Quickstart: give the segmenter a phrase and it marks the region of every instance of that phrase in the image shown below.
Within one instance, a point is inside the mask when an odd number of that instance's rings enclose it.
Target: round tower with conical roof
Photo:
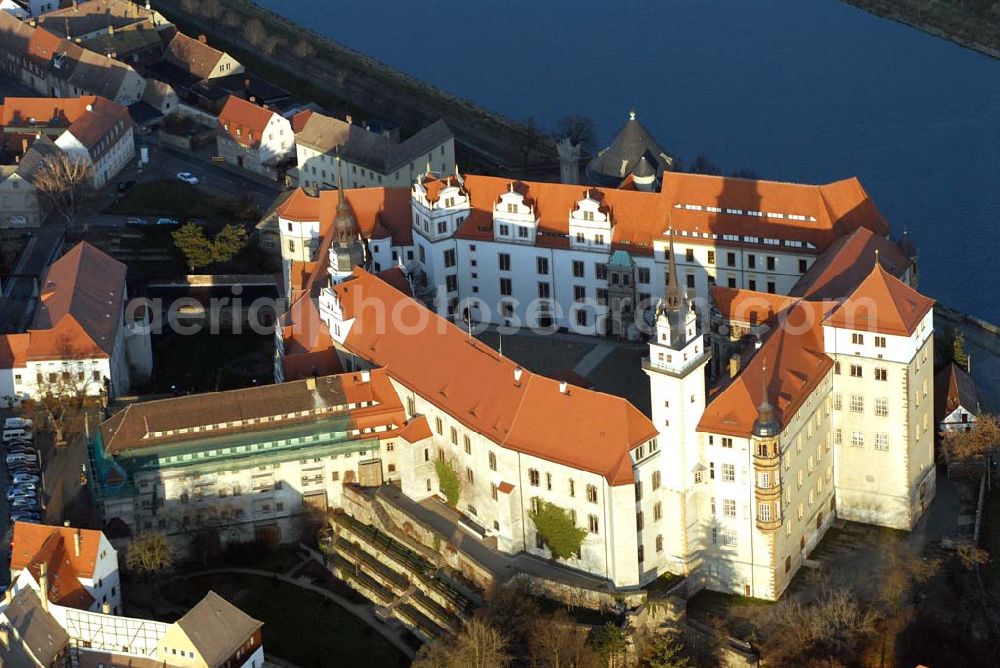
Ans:
[[[355,268],[365,266],[366,254],[365,249],[356,220],[345,197],[339,157],[337,161],[338,183],[338,202],[332,228],[333,242],[330,247],[329,254],[329,273],[332,281],[338,282],[351,274]]]

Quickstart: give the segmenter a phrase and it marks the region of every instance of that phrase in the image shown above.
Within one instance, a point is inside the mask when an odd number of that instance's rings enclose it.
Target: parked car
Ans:
[[[28,455],[32,455],[37,457],[37,452],[32,448],[28,446],[18,446],[7,449],[9,455],[15,454]]]
[[[144,218],[138,217],[130,217],[126,219],[125,225],[130,226],[140,226],[148,224],[148,223]]]
[[[176,219],[170,218],[159,218],[155,224],[158,225],[178,225],[181,223]]]
[[[2,435],[2,441],[5,443],[16,440],[25,440],[31,438],[31,432],[22,428],[11,428],[13,429],[4,428]]]
[[[24,475],[39,476],[39,467],[37,462],[20,462],[22,463],[8,464],[8,472],[9,476]]]
[[[28,463],[37,465],[38,461],[37,456],[33,454],[23,453],[16,453],[14,454],[7,455],[6,460],[6,464],[9,466],[16,466],[20,464]]]
[[[19,448],[32,448],[33,446],[31,441],[20,439],[22,440],[15,440],[8,443],[7,446],[8,450]]]
[[[29,511],[36,510],[39,506],[37,498],[32,498],[21,497],[13,499],[10,504],[12,509],[16,510],[20,509]]]
[[[6,497],[8,502],[13,503],[21,499],[37,503],[37,494],[35,490],[22,490],[15,488],[8,490]]]
[[[135,184],[135,180],[126,180],[128,181],[118,182],[117,189],[119,193],[124,193],[131,189]]]
[[[3,427],[5,429],[21,429],[29,431],[33,428],[33,422],[31,419],[16,417],[13,417],[5,419]]]
[[[177,174],[177,178],[182,181],[192,185],[196,185],[200,182],[198,178],[189,172],[181,172]]]
[[[42,518],[40,511],[21,511],[11,513],[11,520],[14,521],[30,523],[40,523]]]
[[[37,494],[37,483],[29,482],[31,483],[14,483],[8,490],[8,496],[13,492],[35,495]]]

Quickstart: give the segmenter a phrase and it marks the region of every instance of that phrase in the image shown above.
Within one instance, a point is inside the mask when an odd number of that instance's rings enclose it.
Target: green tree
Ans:
[[[453,461],[440,458],[435,461],[435,470],[438,478],[440,490],[444,493],[448,504],[453,507],[457,506],[461,492],[461,482]]]
[[[247,239],[247,234],[243,227],[235,224],[226,224],[216,235],[212,245],[214,262],[222,263],[231,261],[245,247]]]
[[[651,641],[644,663],[651,668],[688,668],[691,664],[690,660],[685,656],[683,646],[678,640],[666,635],[660,635]]]
[[[215,254],[214,244],[206,237],[201,227],[190,222],[171,233],[175,245],[184,256],[187,267],[191,271],[208,265],[213,262]]]
[[[594,630],[591,635],[590,642],[598,653],[611,668],[625,665],[625,654],[627,646],[627,634],[625,630],[612,622],[607,622],[604,626]]]
[[[952,360],[963,369],[968,370],[968,357],[964,349],[964,334],[957,331],[952,341]]]
[[[530,510],[528,514],[542,539],[551,552],[554,559],[566,559],[575,554],[580,548],[583,540],[587,534],[587,530],[576,526],[569,512],[556,504],[540,500],[536,509]]]

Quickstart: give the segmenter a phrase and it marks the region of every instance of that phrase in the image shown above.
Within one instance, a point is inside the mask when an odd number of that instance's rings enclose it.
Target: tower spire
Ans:
[[[344,195],[344,186],[342,177],[341,162],[339,153],[336,158],[337,164],[338,194],[338,201],[333,225],[334,229],[335,240],[339,244],[345,245],[349,244],[357,238],[358,234],[356,223]]]
[[[672,226],[668,229],[669,243],[669,261],[668,274],[667,297],[667,308],[671,310],[678,310],[681,306],[682,302],[679,283],[676,270],[676,260],[673,242],[673,231]]]

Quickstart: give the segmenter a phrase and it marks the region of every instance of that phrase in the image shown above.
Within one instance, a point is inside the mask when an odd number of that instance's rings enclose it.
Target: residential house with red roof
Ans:
[[[0,107],[0,122],[6,154],[19,162],[32,146],[36,137],[45,136],[52,140],[58,149],[83,161],[91,170],[91,184],[98,189],[121,171],[135,155],[133,127],[127,107],[98,96],[84,96],[74,98],[23,98],[7,97]]]
[[[28,332],[0,335],[0,392],[15,401],[45,392],[117,397],[129,391],[133,373],[140,379],[151,373],[152,363],[147,310],[129,303],[125,281],[126,267],[87,242],[80,242],[50,266],[40,282],[39,302]]]
[[[80,529],[67,526],[52,526],[19,522],[15,522],[11,547],[10,576],[12,589],[16,592],[28,586],[40,595],[44,592],[50,603],[65,607],[116,614],[121,614],[121,588],[117,552],[101,531]]]
[[[294,162],[295,138],[290,121],[275,111],[235,96],[230,96],[220,114],[218,120],[217,147],[219,155],[230,164],[273,179],[278,179],[286,168]]]
[[[123,105],[129,105],[142,99],[146,81],[130,65],[123,63],[104,53],[95,52],[61,36],[37,26],[37,21],[22,22],[5,12],[0,13],[0,69],[42,95],[52,97],[77,97],[83,95],[98,95]]]

